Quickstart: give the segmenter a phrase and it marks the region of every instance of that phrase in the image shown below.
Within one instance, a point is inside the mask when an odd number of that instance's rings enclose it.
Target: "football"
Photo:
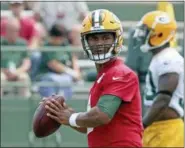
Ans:
[[[46,100],[50,99],[54,99],[58,100],[62,105],[64,102],[64,98],[61,96],[57,96],[51,95],[53,96],[49,97],[42,102],[38,107],[35,112],[35,113],[33,117],[33,130],[36,137],[41,138],[48,136],[55,132],[61,125],[61,124],[52,119],[46,115],[47,113],[46,109],[45,108]]]

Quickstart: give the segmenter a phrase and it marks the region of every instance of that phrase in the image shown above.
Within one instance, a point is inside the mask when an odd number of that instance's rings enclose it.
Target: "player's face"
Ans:
[[[91,51],[93,55],[97,55],[101,54],[105,53],[103,54],[107,53],[110,48],[114,42],[115,38],[113,33],[93,33],[95,34],[91,34],[87,36],[87,41],[89,45]]]

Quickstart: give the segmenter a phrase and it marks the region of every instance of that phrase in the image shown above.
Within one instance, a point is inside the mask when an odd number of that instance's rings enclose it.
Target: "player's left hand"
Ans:
[[[57,101],[53,99],[52,100],[48,100],[46,101],[46,105],[45,107],[48,112],[47,114],[48,116],[61,124],[67,125],[71,125],[69,124],[69,120],[70,116],[74,113],[74,110],[72,108],[68,107],[66,103],[64,101],[63,105],[61,104]]]

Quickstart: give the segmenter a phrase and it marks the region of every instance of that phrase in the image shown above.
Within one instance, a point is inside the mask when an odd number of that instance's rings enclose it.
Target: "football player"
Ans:
[[[46,108],[48,111],[48,116],[62,124],[68,125],[77,130],[82,132],[87,133],[89,147],[142,147],[142,131],[143,133],[142,121],[141,100],[139,88],[138,79],[135,73],[125,65],[123,63],[122,59],[117,57],[123,46],[123,32],[121,22],[114,13],[104,9],[97,9],[99,10],[92,11],[84,20],[82,24],[81,37],[83,48],[89,59],[95,62],[98,74],[97,78],[90,91],[88,104],[86,112],[75,112],[65,104],[63,106],[53,99],[52,101],[46,101]]]
[[[145,129],[144,134],[143,143],[145,147],[184,147],[184,123],[182,119],[184,115],[184,109],[183,111],[184,103],[184,62],[183,57],[179,54],[175,48],[170,47],[170,41],[172,41],[175,35],[177,29],[177,25],[175,20],[170,18],[170,17],[166,12],[158,11],[153,11],[144,15],[138,25],[138,29],[135,31],[134,35],[136,38],[140,38],[144,39],[142,45],[140,49],[144,52],[150,51],[153,54],[146,78],[146,84],[144,102],[148,109],[143,118],[143,124]]]

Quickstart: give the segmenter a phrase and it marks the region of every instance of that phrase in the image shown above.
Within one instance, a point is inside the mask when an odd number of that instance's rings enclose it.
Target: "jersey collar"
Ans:
[[[99,72],[98,77],[103,73],[105,73],[107,70],[108,69],[111,67],[115,66],[113,65],[117,65],[124,62],[123,61],[121,58],[117,57],[116,57],[114,58],[113,58],[109,61],[104,64],[102,68]]]

